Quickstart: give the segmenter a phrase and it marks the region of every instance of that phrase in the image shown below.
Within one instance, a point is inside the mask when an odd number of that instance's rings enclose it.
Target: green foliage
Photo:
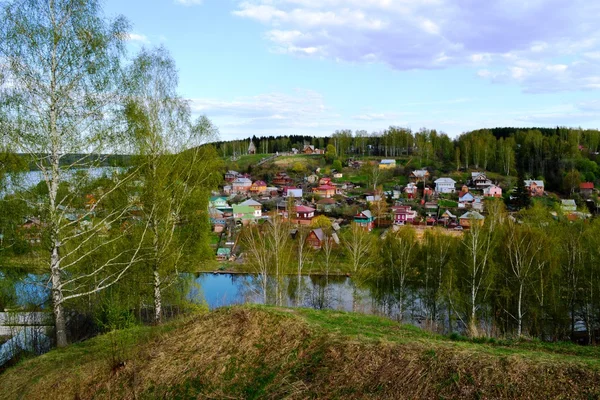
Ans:
[[[337,160],[333,161],[332,168],[339,172],[341,172],[343,167],[341,161],[339,159],[335,159]]]

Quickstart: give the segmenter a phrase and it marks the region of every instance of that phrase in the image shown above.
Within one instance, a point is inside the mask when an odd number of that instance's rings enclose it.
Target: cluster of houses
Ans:
[[[311,230],[307,240],[313,248],[322,248],[324,239],[339,243],[337,235],[340,225],[352,222],[369,232],[377,226],[382,227],[408,225],[431,226],[435,225],[457,230],[470,229],[474,224],[483,224],[485,219],[483,212],[485,198],[501,198],[504,191],[483,172],[472,172],[470,178],[465,184],[457,182],[450,177],[439,177],[431,183],[430,173],[426,168],[410,171],[408,184],[382,193],[365,193],[361,201],[355,196],[346,196],[347,191],[355,186],[350,183],[338,183],[343,176],[339,171],[330,177],[322,177],[316,174],[307,175],[299,182],[284,172],[278,172],[268,183],[262,180],[252,180],[251,175],[230,171],[225,174],[226,184],[219,196],[211,197],[209,214],[215,232],[220,233],[233,226],[243,226],[278,215],[299,226],[310,227],[317,216],[330,214],[343,204],[358,204],[359,210],[353,217],[335,220],[334,225],[335,238],[327,235],[319,228]],[[532,197],[545,195],[544,182],[540,180],[525,180],[524,184]],[[382,200],[382,195],[393,204],[375,216],[368,205]],[[384,159],[379,162],[378,169],[396,169],[396,160]],[[576,213],[576,203],[572,200],[563,200],[564,213]],[[581,193],[587,192],[591,194],[594,189],[593,183],[583,183],[580,188]],[[230,250],[219,249],[217,255],[219,259],[228,259],[232,255]],[[276,205],[276,209],[267,215],[263,213],[266,202]],[[306,144],[303,154],[321,154],[312,146]],[[242,199],[236,204],[229,204],[230,199]],[[361,161],[351,161],[349,166],[353,167]],[[410,200],[421,199],[416,203]]]

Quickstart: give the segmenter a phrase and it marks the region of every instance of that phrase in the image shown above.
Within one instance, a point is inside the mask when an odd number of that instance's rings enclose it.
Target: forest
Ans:
[[[433,129],[423,129],[414,132],[409,129],[398,127],[391,127],[383,131],[370,133],[363,131],[339,130],[326,137],[287,136],[275,137],[256,136],[243,140],[214,143],[221,155],[226,158],[236,154],[245,154],[251,139],[260,153],[288,152],[295,148],[301,150],[306,143],[325,150],[330,143],[334,147],[336,156],[344,160],[363,157],[394,158],[405,158],[418,161],[418,165],[446,172],[472,169],[496,172],[506,176],[520,175],[526,179],[543,179],[548,190],[567,193],[571,190],[565,179],[571,182],[595,182],[600,178],[600,169],[597,164],[600,141],[600,131],[593,129],[567,128],[563,127],[549,128],[502,128],[482,129],[464,133],[454,138]]]

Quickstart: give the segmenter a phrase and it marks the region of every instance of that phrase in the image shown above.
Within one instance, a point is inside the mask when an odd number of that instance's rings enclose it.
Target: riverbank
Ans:
[[[580,347],[569,344],[548,344],[537,342],[512,342],[453,340],[379,317],[348,313],[256,306],[223,308],[209,313],[197,314],[159,327],[141,327],[111,333],[23,362],[0,375],[0,399],[23,398],[208,398],[376,398],[380,399],[417,398],[596,398],[600,393],[600,349],[596,347]]]

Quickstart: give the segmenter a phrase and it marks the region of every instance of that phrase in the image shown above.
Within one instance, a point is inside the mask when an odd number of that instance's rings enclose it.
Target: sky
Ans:
[[[104,9],[107,16],[125,15],[132,25],[128,46],[133,54],[142,47],[166,46],[179,69],[179,93],[190,101],[194,115],[206,114],[218,128],[222,140],[242,139],[250,136],[298,134],[318,136],[329,135],[339,129],[381,131],[393,125],[418,130],[422,128],[435,129],[454,137],[471,130],[501,126],[561,126],[600,128],[600,31],[597,27],[600,2],[586,0],[163,0],[105,0]]]

